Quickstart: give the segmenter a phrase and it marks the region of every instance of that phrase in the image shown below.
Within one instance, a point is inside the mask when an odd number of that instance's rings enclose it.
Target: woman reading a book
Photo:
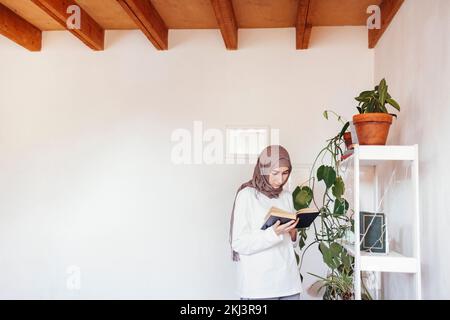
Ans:
[[[251,180],[241,185],[237,192],[231,216],[230,231],[230,242],[232,249],[233,260],[238,262],[238,293],[241,299],[259,299],[298,300],[302,291],[301,281],[295,257],[294,248],[296,244],[297,232],[295,227],[299,219],[281,225],[279,221],[265,230],[261,230],[266,214],[273,206],[287,211],[294,212],[293,200],[290,192],[282,190],[289,177],[292,169],[289,155],[286,149],[281,146],[268,146],[259,157]]]

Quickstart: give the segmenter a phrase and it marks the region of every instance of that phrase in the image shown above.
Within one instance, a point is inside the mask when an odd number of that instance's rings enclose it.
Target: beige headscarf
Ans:
[[[269,183],[269,179],[268,177],[274,168],[285,167],[289,167],[289,173],[291,173],[292,167],[289,154],[285,148],[279,145],[272,145],[264,149],[258,158],[258,160],[254,170],[253,177],[251,180],[241,185],[238,189],[235,196],[233,207],[231,215],[230,226],[229,241],[231,247],[232,241],[232,237],[234,218],[235,201],[238,193],[243,189],[247,187],[253,188],[270,198],[277,198],[283,189],[283,186],[275,190]],[[232,255],[233,261],[239,261],[239,254],[232,249]]]

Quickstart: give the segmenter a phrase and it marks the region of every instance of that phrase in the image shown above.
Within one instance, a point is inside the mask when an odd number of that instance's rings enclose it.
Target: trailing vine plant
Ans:
[[[299,229],[299,247],[302,252],[301,257],[296,254],[297,261],[302,279],[301,269],[305,254],[312,247],[318,244],[318,248],[322,255],[323,261],[329,268],[328,276],[324,277],[309,273],[317,278],[321,285],[319,290],[324,291],[323,300],[349,300],[354,297],[353,280],[354,259],[340,243],[349,231],[353,231],[353,212],[349,207],[349,203],[345,198],[345,185],[340,168],[341,156],[344,156],[345,149],[343,136],[349,127],[349,122],[343,122],[342,117],[331,111],[324,111],[324,117],[328,120],[330,112],[344,125],[337,135],[327,140],[325,145],[315,158],[307,185],[298,186],[293,193],[294,208],[298,210],[309,207],[313,203],[320,212],[320,220],[313,222],[314,236],[310,244],[306,245],[307,237],[307,229]],[[314,194],[316,181],[324,185],[324,190],[319,202],[315,200]],[[363,298],[371,299],[366,289]]]

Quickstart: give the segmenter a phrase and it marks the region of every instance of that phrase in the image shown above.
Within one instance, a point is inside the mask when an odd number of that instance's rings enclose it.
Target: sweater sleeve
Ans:
[[[265,230],[251,230],[249,218],[248,214],[251,214],[251,207],[249,204],[249,194],[245,192],[239,192],[237,196],[235,205],[232,246],[233,250],[243,255],[251,255],[268,249],[283,241],[283,235],[277,235],[272,227]]]

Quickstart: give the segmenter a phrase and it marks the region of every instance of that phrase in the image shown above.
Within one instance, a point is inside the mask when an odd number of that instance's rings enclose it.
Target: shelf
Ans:
[[[411,161],[415,160],[417,147],[414,145],[410,146],[357,146],[359,149],[359,154],[360,164],[364,166],[373,165],[377,165],[379,161]],[[349,152],[350,156],[342,162],[345,163],[354,157],[353,151]]]
[[[360,252],[360,270],[363,271],[391,272],[404,273],[417,273],[419,269],[417,259],[409,257],[404,256],[392,250],[389,254],[371,253],[364,252]],[[353,244],[349,244],[344,242],[339,243],[347,250],[350,255],[355,256],[355,248]]]
[[[409,161],[411,166],[411,176],[410,180],[413,188],[414,202],[413,231],[414,257],[408,257],[394,251],[387,254],[361,252],[356,244],[350,244],[340,243],[346,248],[350,255],[355,256],[354,280],[355,300],[361,300],[361,286],[360,271],[367,271],[397,273],[414,274],[415,294],[416,299],[420,300],[422,296],[421,289],[420,236],[419,189],[419,168],[418,145],[396,146],[362,146],[355,144],[353,150],[348,151],[342,156],[346,159],[340,162],[342,171],[347,179],[353,179],[352,198],[353,198],[354,222],[355,231],[359,240],[360,226],[359,216],[361,203],[360,192],[369,192],[365,189],[361,191],[361,178],[369,178],[363,181],[366,185],[372,183],[374,203],[379,203],[379,192],[381,189],[379,185],[379,175],[385,175],[394,170],[390,164],[387,164],[386,170],[378,170],[377,167],[383,165],[383,162],[405,161]],[[362,167],[370,167],[375,167],[373,176],[365,176]],[[382,178],[381,183],[386,183]]]

